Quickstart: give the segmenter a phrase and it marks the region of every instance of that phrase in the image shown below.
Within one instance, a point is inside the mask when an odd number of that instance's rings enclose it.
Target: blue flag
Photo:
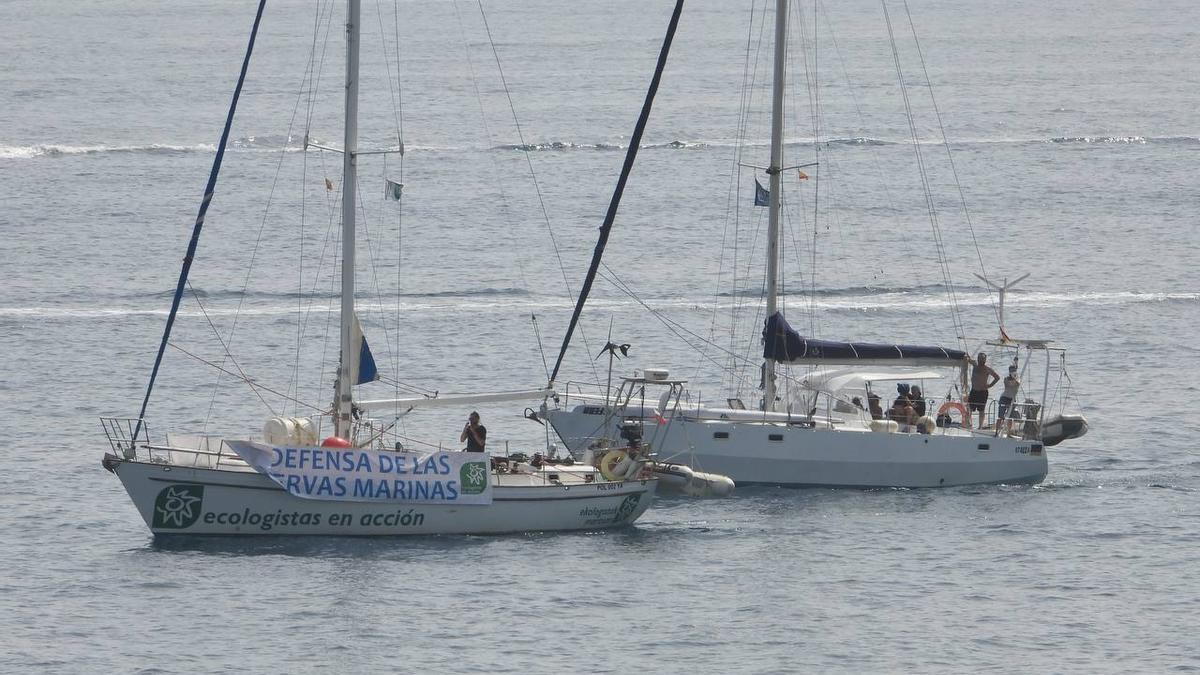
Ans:
[[[770,193],[768,189],[763,187],[755,178],[755,191],[754,206],[769,206],[770,200]]]

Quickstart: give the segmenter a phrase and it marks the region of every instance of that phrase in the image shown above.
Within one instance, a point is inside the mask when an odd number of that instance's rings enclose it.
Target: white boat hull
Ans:
[[[109,456],[109,461],[147,525],[156,535],[169,534],[241,535],[316,535],[383,536],[445,534],[493,534],[530,531],[594,530],[630,524],[643,514],[653,499],[657,481],[649,480],[542,486],[493,487],[493,503],[485,506],[311,500],[293,496],[267,477],[256,472],[186,467],[166,464],[117,460]]]
[[[797,425],[719,420],[677,416],[662,424],[646,418],[645,438],[662,461],[688,464],[697,470],[724,474],[740,485],[764,485],[874,488],[879,487],[938,487],[979,484],[1025,484],[1041,482],[1049,471],[1045,451],[1041,442],[979,434],[955,434],[881,433],[864,429],[808,428]],[[594,438],[601,436],[616,437],[616,425],[605,431],[605,415],[584,413],[582,405],[572,410],[549,410],[545,415],[571,452],[580,456]]]

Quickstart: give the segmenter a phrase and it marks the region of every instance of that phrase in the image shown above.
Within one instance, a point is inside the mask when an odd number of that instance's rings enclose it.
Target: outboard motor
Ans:
[[[627,419],[622,421],[620,428],[620,437],[632,446],[639,445],[643,437],[643,424],[641,420],[635,419]]]

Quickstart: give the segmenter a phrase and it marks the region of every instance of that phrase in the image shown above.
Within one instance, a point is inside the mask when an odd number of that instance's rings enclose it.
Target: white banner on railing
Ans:
[[[308,499],[339,501],[479,505],[492,503],[490,456],[485,453],[451,452],[394,452],[353,448],[311,447],[279,447],[244,441],[226,441],[226,444],[252,467],[269,477],[293,495]]]

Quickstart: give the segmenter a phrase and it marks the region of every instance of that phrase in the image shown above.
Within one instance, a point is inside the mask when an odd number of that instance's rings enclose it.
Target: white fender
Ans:
[[[872,432],[891,433],[896,433],[899,429],[899,424],[893,420],[872,420],[870,424],[870,428]]]

